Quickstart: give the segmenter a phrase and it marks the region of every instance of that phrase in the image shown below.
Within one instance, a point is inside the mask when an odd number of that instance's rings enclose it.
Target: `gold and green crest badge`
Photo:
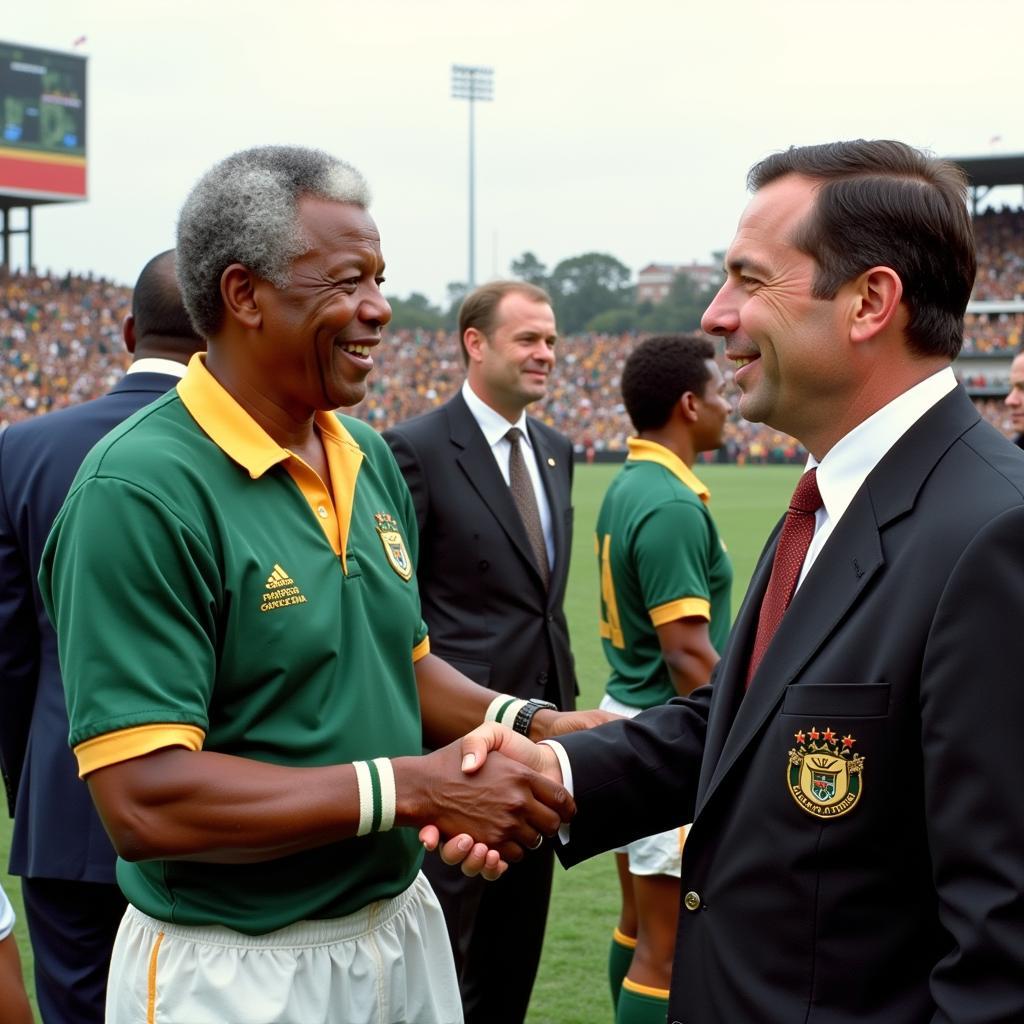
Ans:
[[[821,730],[813,726],[808,730],[795,733],[797,747],[790,750],[788,756],[788,786],[792,796],[801,808],[813,816],[829,819],[845,815],[858,803],[862,792],[864,758],[852,752],[856,741],[852,735],[840,737],[830,727]]]
[[[376,530],[382,542],[387,559],[391,567],[403,580],[408,581],[412,574],[412,564],[397,523],[389,513],[380,512],[375,514]]]

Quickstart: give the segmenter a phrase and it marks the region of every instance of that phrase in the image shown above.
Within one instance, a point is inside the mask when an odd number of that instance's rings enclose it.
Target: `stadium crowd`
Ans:
[[[0,345],[4,354],[0,371],[0,428],[28,417],[103,395],[120,376],[130,361],[120,337],[120,324],[130,308],[131,289],[101,278],[0,272]],[[561,338],[555,381],[539,417],[572,439],[578,454],[589,459],[625,451],[631,428],[619,395],[619,374],[626,356],[637,340],[633,334],[589,334]],[[379,431],[444,403],[460,386],[464,371],[455,333],[414,330],[391,331],[378,356],[365,401],[353,411]],[[702,460],[757,464],[802,462],[805,451],[790,438],[770,428],[744,421],[735,412],[727,425],[725,446],[717,453],[703,453]],[[1024,314],[968,314],[964,350],[967,354],[1008,352],[1020,346]],[[982,387],[1002,387],[1008,372],[996,368],[964,376],[964,384]],[[999,399],[983,399],[978,402],[987,418],[1011,434]],[[729,381],[732,367],[722,359],[723,374]],[[1024,225],[1021,221],[1020,250],[1024,255]]]
[[[1003,207],[998,209],[989,209],[975,216],[974,221],[978,261],[978,271],[972,298],[976,300],[992,301],[1024,298],[1024,210]]]

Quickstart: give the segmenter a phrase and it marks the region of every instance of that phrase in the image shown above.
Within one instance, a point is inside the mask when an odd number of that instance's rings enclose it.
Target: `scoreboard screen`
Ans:
[[[86,197],[86,59],[77,55],[0,42],[0,196],[45,200],[80,199]]]

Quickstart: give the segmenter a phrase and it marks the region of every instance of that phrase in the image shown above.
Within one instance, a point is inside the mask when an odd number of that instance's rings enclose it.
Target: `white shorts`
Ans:
[[[628,855],[630,873],[639,876],[666,875],[680,878],[682,853],[690,825],[686,825],[636,840],[623,847],[616,848],[613,852]],[[645,709],[626,705],[605,693],[599,708],[633,719]]]
[[[0,887],[0,942],[13,932],[15,921],[15,914],[12,906],[2,887]]]
[[[352,915],[328,920],[303,921],[264,935],[250,936],[222,926],[183,927],[152,919],[129,904],[114,946],[108,988],[105,1024],[444,1024],[460,1024],[464,1020],[448,936],[440,906],[422,872],[407,890],[391,900],[373,903]]]

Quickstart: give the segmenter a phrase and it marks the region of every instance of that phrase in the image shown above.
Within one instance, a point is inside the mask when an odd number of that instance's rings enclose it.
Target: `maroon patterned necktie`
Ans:
[[[761,605],[755,641],[748,669],[746,682],[748,687],[774,635],[791,600],[815,530],[815,514],[823,504],[816,480],[816,467],[803,474],[792,496],[774,558],[769,582]]]

